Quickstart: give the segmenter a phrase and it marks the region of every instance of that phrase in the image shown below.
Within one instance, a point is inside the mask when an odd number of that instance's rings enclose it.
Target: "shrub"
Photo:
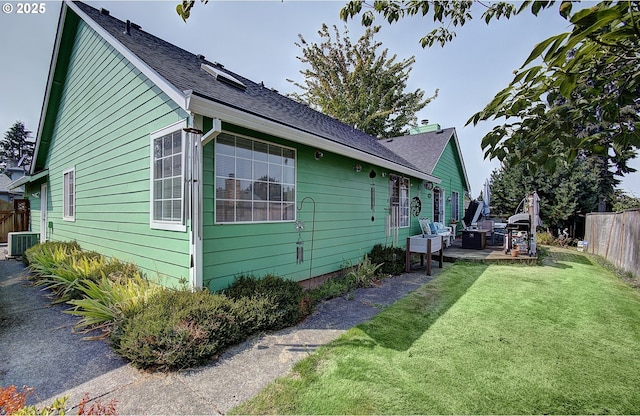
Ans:
[[[57,302],[64,302],[73,299],[80,299],[83,295],[80,287],[83,281],[95,279],[96,275],[100,276],[100,272],[104,266],[106,261],[104,257],[97,255],[93,252],[86,253],[78,252],[68,256],[58,263],[53,267],[48,266],[51,270],[50,274],[38,276],[35,284],[43,287],[54,292],[58,299]]]
[[[144,369],[165,370],[188,368],[204,362],[212,358],[227,346],[240,340],[241,329],[234,314],[234,303],[224,295],[212,294],[207,291],[190,292],[186,291],[164,290],[152,295],[142,308],[130,316],[125,317],[122,323],[110,334],[113,346],[117,353],[130,360],[134,366]]]
[[[273,326],[269,329],[278,329],[290,326],[296,324],[309,312],[305,305],[305,297],[302,287],[296,282],[277,276],[269,274],[262,278],[258,278],[251,276],[240,276],[223,292],[232,299],[239,299],[243,297],[265,298],[274,303],[273,318]]]
[[[383,263],[379,270],[382,273],[392,275],[397,275],[402,274],[405,270],[405,250],[399,247],[388,246],[384,246],[381,244],[376,244],[369,253],[369,257],[372,263],[377,264]]]
[[[76,328],[88,330],[101,329],[109,334],[115,325],[123,321],[126,316],[135,314],[140,311],[148,299],[156,293],[164,289],[160,286],[145,279],[139,271],[128,275],[117,275],[113,273],[108,278],[103,272],[101,280],[97,282],[87,279],[81,281],[78,288],[85,296],[81,299],[75,299],[67,302],[75,307],[65,312],[83,318],[76,324]]]
[[[554,244],[554,240],[555,240],[554,236],[548,231],[544,232],[540,232],[536,234],[536,242],[539,244],[546,245],[550,245]]]
[[[373,264],[367,255],[365,255],[364,259],[355,266],[352,266],[346,275],[346,278],[351,281],[353,286],[366,288],[371,286],[373,281],[376,279],[376,271],[384,265],[382,264]]]

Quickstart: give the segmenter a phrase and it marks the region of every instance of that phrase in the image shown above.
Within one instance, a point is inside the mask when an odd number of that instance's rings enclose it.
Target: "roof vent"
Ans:
[[[203,61],[205,60],[205,56],[201,54],[198,54],[197,57],[199,60]]]
[[[100,11],[101,14],[104,15],[109,16],[110,14],[109,10],[105,9],[106,8],[101,8]]]
[[[200,68],[208,73],[213,76],[219,81],[237,88],[243,91],[247,89],[246,85],[236,78],[228,74],[218,70],[209,65],[203,63]]]
[[[124,34],[130,35],[131,24],[130,20],[126,20],[126,24]]]

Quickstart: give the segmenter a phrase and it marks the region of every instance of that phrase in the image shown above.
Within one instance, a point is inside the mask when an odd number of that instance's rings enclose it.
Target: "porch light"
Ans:
[[[354,168],[355,172],[361,172],[362,168],[363,167],[359,164],[355,164],[357,165],[354,165]]]

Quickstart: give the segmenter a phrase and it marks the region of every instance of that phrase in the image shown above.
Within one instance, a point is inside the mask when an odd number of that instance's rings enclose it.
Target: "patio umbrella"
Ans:
[[[486,217],[489,215],[490,211],[490,184],[488,179],[486,179],[484,185],[482,193],[483,205],[484,203],[482,210],[482,215]]]

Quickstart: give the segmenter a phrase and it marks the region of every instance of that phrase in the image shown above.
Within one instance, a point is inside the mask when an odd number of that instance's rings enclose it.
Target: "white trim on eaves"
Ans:
[[[65,2],[65,5],[70,8],[86,23],[102,37],[157,86],[185,111],[187,107],[185,95],[179,89],[175,88],[172,84],[159,74],[122,44],[107,31],[94,21],[75,5],[71,2]]]
[[[235,109],[226,105],[212,101],[194,94],[190,91],[185,91],[188,111],[205,116],[219,119],[226,122],[285,139],[322,150],[333,152],[345,156],[392,170],[398,173],[409,175],[424,180],[439,184],[441,179],[423,172],[404,166],[388,160],[310,133]]]

